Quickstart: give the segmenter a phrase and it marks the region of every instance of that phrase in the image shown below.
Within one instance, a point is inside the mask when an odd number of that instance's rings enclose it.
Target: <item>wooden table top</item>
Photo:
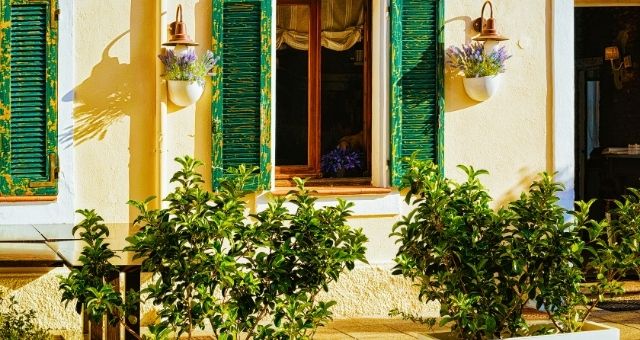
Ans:
[[[23,225],[0,225],[0,267],[23,268],[53,267],[68,266],[77,266],[81,265],[78,259],[85,243],[70,233],[74,225],[66,224],[45,224],[39,225],[25,224]],[[110,234],[106,241],[119,257],[111,261],[114,265],[127,267],[128,266],[140,266],[140,260],[133,260],[133,254],[122,250],[127,244],[125,238],[137,230],[131,225],[123,222],[123,224],[107,224],[110,230]]]

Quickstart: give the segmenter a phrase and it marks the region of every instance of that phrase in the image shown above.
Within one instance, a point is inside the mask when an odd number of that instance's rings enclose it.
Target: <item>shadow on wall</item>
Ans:
[[[498,208],[507,206],[510,203],[520,198],[521,193],[528,191],[529,187],[535,180],[540,179],[539,173],[534,172],[529,169],[525,168],[521,168],[518,172],[519,172],[520,181],[515,185],[510,188],[500,199],[495,201],[496,203],[495,207]]]
[[[63,101],[75,101],[74,116],[74,127],[70,127],[62,132],[62,142],[66,145],[74,144],[78,145],[95,138],[100,140],[104,139],[110,125],[131,112],[133,108],[132,101],[132,92],[129,81],[135,75],[130,64],[121,63],[117,57],[110,57],[109,52],[118,41],[130,33],[130,31],[126,31],[114,39],[103,51],[101,60],[92,70],[90,76],[81,83],[71,92],[64,95]]]
[[[465,109],[472,106],[480,104],[467,96],[463,86],[462,78],[457,71],[453,72],[445,65],[445,111],[448,112],[453,112]],[[473,19],[468,16],[458,16],[445,21],[445,25],[460,22],[464,22],[464,33],[465,39],[464,44],[468,44],[472,42],[471,37],[477,34],[473,29],[472,26]],[[455,43],[456,46],[463,44],[461,43]],[[447,60],[446,55],[445,56],[445,64]],[[445,49],[449,47],[445,45]]]
[[[212,93],[210,76],[206,83],[205,93],[196,105],[195,120],[196,124],[195,129],[195,157],[204,163],[200,170],[202,171],[206,187],[211,189],[211,167],[212,137],[211,122],[212,118],[211,111]],[[198,13],[212,13],[212,1],[201,0],[196,3],[194,13],[196,13],[195,38],[199,42],[201,47],[199,53],[203,53],[207,50],[212,50],[212,40],[210,15],[198,15]]]
[[[130,18],[124,32],[116,36],[104,48],[99,62],[93,67],[89,76],[80,83],[70,92],[63,96],[62,101],[74,101],[74,126],[61,132],[61,143],[66,146],[78,146],[87,142],[99,152],[110,151],[114,154],[104,156],[102,162],[118,173],[116,177],[129,177],[127,198],[141,200],[156,194],[155,187],[157,174],[154,166],[158,139],[156,128],[156,75],[155,71],[157,47],[156,27],[159,21],[159,16],[148,14],[160,11],[155,1],[132,1],[128,13],[121,7],[123,15],[128,14]],[[115,195],[120,190],[119,186],[102,188],[110,192],[89,194],[94,202],[104,202],[103,196]],[[127,142],[117,140],[109,141],[109,145],[95,142],[105,140],[110,129],[115,140],[125,138]],[[129,207],[129,219],[133,220],[137,214],[134,208]],[[121,44],[127,44],[121,57],[114,46],[122,47]],[[117,154],[128,153],[126,164]],[[104,177],[112,174],[105,172],[91,174]],[[100,20],[105,20],[98,17],[93,25],[101,25]],[[129,58],[128,63],[122,62],[120,58]],[[127,209],[126,202],[122,202],[122,208]],[[120,202],[108,202],[116,205]]]

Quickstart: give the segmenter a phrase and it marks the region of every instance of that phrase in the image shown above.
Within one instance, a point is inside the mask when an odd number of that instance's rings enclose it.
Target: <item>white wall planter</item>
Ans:
[[[170,101],[179,106],[188,106],[196,102],[202,95],[204,91],[204,85],[194,81],[168,80],[168,94]]]
[[[564,333],[548,335],[519,337],[511,338],[509,339],[526,340],[620,340],[620,333],[618,329],[594,322],[585,322],[582,332],[568,333]],[[437,340],[455,340],[456,338],[452,337],[449,332],[442,332],[440,333],[434,333],[426,336],[422,339]]]
[[[502,74],[498,74],[494,76],[481,77],[475,78],[463,78],[463,84],[466,92],[469,97],[477,101],[481,102],[487,100],[497,92],[500,86],[502,78]]]

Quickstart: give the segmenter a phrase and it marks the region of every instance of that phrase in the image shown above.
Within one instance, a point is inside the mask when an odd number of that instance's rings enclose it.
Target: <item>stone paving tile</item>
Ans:
[[[416,337],[401,332],[382,324],[382,320],[378,320],[378,324],[374,324],[370,319],[370,323],[366,325],[356,323],[339,325],[339,327],[331,325],[332,328],[357,339],[415,339]]]
[[[414,323],[410,321],[393,319],[355,318],[357,319],[342,319],[333,321],[325,327],[320,329],[314,339],[329,340],[354,339],[378,339],[382,340],[387,339],[424,339],[425,335],[432,332],[441,331],[447,327],[437,327],[430,331],[426,326]],[[604,324],[620,329],[621,336],[621,340],[640,340],[640,313],[636,312],[619,312],[597,311],[589,320]]]
[[[332,328],[322,327],[323,328],[319,328],[314,337],[314,339],[325,340],[333,340],[354,339],[353,337]]]
[[[611,312],[607,313],[598,313],[593,316],[610,321],[615,322],[626,324],[627,321],[636,322],[640,322],[640,313],[636,312]]]
[[[612,322],[600,322],[600,323],[613,327],[618,328],[620,331],[620,340],[636,340],[640,339],[640,329]]]

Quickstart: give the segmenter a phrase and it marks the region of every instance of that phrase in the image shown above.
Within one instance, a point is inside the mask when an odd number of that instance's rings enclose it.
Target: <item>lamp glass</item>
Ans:
[[[605,48],[605,60],[616,60],[620,58],[619,50],[617,46],[611,46]]]

